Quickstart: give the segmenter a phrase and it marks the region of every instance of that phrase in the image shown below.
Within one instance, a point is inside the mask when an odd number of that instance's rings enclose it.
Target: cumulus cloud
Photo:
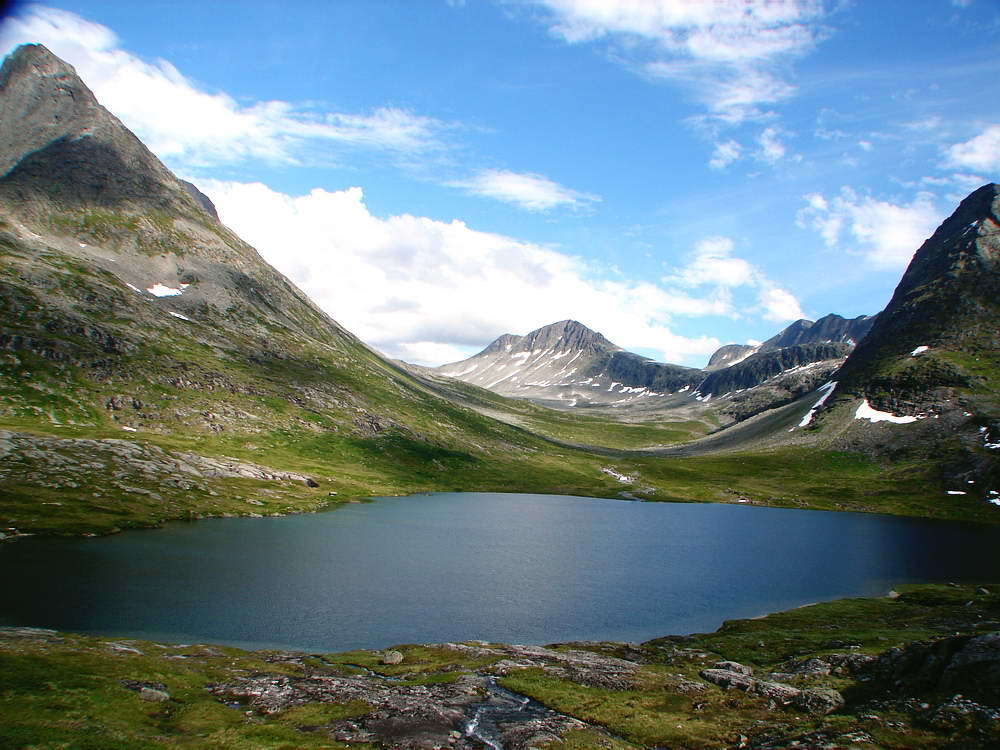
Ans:
[[[618,56],[631,62],[648,75],[672,80],[688,87],[707,108],[712,118],[731,125],[763,116],[761,108],[793,95],[795,88],[784,80],[782,64],[813,49],[821,34],[820,23],[825,13],[821,0],[633,0],[615,3],[604,0],[535,0],[544,10],[551,33],[571,44],[607,40],[616,45]]]
[[[718,339],[706,336],[691,338],[674,333],[669,324],[673,315],[702,315],[717,312],[716,302],[688,294],[675,294],[652,282],[617,277],[609,280],[583,260],[539,245],[473,229],[460,221],[443,222],[411,215],[376,217],[367,208],[361,188],[332,191],[317,189],[303,196],[288,196],[260,184],[201,180],[199,185],[215,202],[223,221],[247,240],[341,324],[387,354],[425,364],[439,364],[464,358],[504,332],[524,333],[559,319],[577,318],[624,347],[654,349],[668,362],[697,361],[719,346]]]
[[[819,193],[803,196],[808,205],[797,213],[797,224],[803,228],[811,228],[819,233],[827,247],[844,249],[860,254],[874,267],[881,270],[893,270],[905,267],[924,240],[930,236],[946,215],[936,206],[934,193],[919,191],[910,203],[896,203],[877,199],[869,195],[862,196],[845,186],[839,194],[829,199]]]
[[[453,186],[462,188],[473,194],[513,204],[530,211],[547,211],[555,207],[564,206],[579,208],[601,200],[599,196],[578,192],[565,187],[541,175],[489,169],[481,171],[471,179],[452,183]]]
[[[704,239],[697,243],[688,263],[663,279],[665,284],[688,288],[709,288],[714,291],[699,298],[713,301],[713,312],[736,317],[740,311],[756,313],[770,321],[788,321],[805,317],[800,305],[793,294],[776,286],[763,272],[748,261],[733,255],[734,243],[729,237],[713,236]],[[738,311],[734,303],[733,291],[738,288],[744,288],[756,298],[741,306]]]
[[[261,101],[243,104],[224,93],[204,91],[165,60],[146,61],[120,48],[115,34],[106,27],[67,11],[30,5],[21,14],[7,19],[0,29],[0,53],[5,54],[21,43],[42,43],[55,54],[73,65],[104,106],[111,110],[161,158],[187,166],[229,163],[247,160],[262,160],[275,163],[296,163],[318,145],[373,148],[403,153],[419,152],[439,147],[439,136],[450,125],[400,109],[385,106],[366,113],[343,113],[320,110],[316,106],[279,101]]]
[[[950,166],[996,173],[1000,170],[1000,125],[991,125],[978,135],[967,141],[950,146],[946,151],[947,162]]]

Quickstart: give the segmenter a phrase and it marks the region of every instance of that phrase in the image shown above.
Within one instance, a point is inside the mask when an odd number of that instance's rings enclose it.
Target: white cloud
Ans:
[[[742,150],[741,144],[731,139],[727,141],[716,143],[712,157],[708,164],[714,169],[723,169],[740,157]]]
[[[601,200],[599,196],[577,192],[561,185],[541,175],[488,169],[480,171],[476,176],[468,180],[451,183],[453,186],[462,188],[473,194],[514,204],[531,211],[546,211],[559,206],[578,208]]]
[[[719,122],[732,124],[763,116],[760,107],[788,98],[796,90],[779,75],[780,64],[813,48],[820,35],[819,23],[825,13],[821,0],[622,0],[536,0],[545,10],[551,33],[572,44],[608,39],[617,45],[620,58],[640,63],[638,69],[655,77],[670,79],[690,87]]]
[[[1000,125],[990,125],[982,133],[967,141],[950,146],[947,150],[947,160],[950,166],[996,173],[1000,170]]]
[[[388,355],[433,364],[462,359],[504,332],[524,333],[557,320],[576,317],[625,348],[657,349],[665,361],[696,361],[720,346],[716,338],[705,336],[690,338],[676,334],[669,325],[672,314],[712,314],[718,303],[691,295],[677,295],[651,282],[625,278],[606,279],[581,259],[528,242],[472,229],[460,221],[444,222],[405,214],[381,219],[369,213],[360,187],[333,192],[318,189],[296,198],[257,184],[200,180],[199,186],[213,199],[224,222],[257,248],[265,259],[287,275],[337,321]]]
[[[763,272],[746,260],[733,255],[734,243],[729,237],[714,236],[703,239],[695,246],[693,256],[687,264],[663,279],[664,283],[685,288],[713,287],[714,291],[707,299],[712,301],[712,313],[737,317],[732,290],[746,288],[756,295],[756,300],[739,307],[744,312],[755,312],[761,314],[765,319],[781,321],[798,319],[805,316],[796,298],[789,292],[776,286]]]
[[[693,258],[688,265],[680,270],[671,280],[683,286],[696,286],[712,284],[724,287],[735,287],[754,283],[755,271],[751,264],[740,258],[732,257],[733,241],[726,237],[717,236],[704,239],[697,244]]]
[[[786,152],[786,148],[779,138],[779,131],[775,128],[769,127],[762,132],[758,139],[759,149],[756,153],[757,158],[770,164],[774,164],[785,156]]]
[[[330,112],[282,101],[261,101],[244,105],[224,93],[210,93],[195,85],[166,60],[147,62],[120,48],[115,34],[106,27],[66,11],[39,6],[28,6],[22,14],[7,19],[0,29],[0,52],[5,54],[21,43],[42,43],[57,56],[72,64],[103,105],[113,112],[161,158],[188,166],[255,160],[294,164],[316,144],[359,146],[402,152],[415,152],[438,147],[438,135],[449,126],[432,118],[419,116],[402,109],[384,107],[365,114]]]
[[[771,321],[780,322],[804,318],[805,316],[796,298],[788,291],[778,288],[763,289],[760,295],[760,304],[763,310],[763,317]]]
[[[867,151],[872,151],[873,147],[874,147],[872,141],[863,140],[858,141],[858,145],[862,150]]]
[[[936,206],[934,193],[919,191],[909,204],[900,204],[875,199],[871,196],[859,196],[854,190],[844,187],[838,195],[828,199],[818,193],[805,196],[808,206],[798,212],[797,222],[800,227],[811,228],[820,233],[827,247],[844,249],[861,254],[873,267],[884,270],[897,269],[905,266],[925,239],[929,237],[945,216]]]

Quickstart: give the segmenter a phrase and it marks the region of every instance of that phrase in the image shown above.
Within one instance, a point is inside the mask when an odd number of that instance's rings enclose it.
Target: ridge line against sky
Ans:
[[[196,183],[216,202],[221,218],[343,325],[389,355],[428,365],[463,359],[505,332],[522,334],[557,320],[577,319],[625,348],[662,360],[701,366],[720,344],[765,339],[797,317],[873,314],[883,307],[913,252],[963,196],[1000,173],[1000,117],[997,112],[1000,6],[991,0],[862,3],[815,0],[621,0],[421,0],[415,3],[350,0],[280,11],[267,1],[242,3],[237,17],[221,3],[70,1],[22,6],[0,26],[0,49],[5,55],[19,43],[40,42],[74,66],[99,99],[179,175]]]

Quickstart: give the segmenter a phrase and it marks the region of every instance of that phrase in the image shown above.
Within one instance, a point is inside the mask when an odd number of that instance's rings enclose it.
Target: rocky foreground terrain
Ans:
[[[660,638],[640,645],[594,642],[532,646],[474,642],[398,646],[386,650],[320,654],[93,638],[34,628],[0,628],[0,746],[15,748],[428,748],[606,748],[824,748],[959,748],[972,750],[1000,747],[1000,592],[997,584],[907,586],[883,599],[851,599],[810,606],[751,620],[729,621],[714,633]]]

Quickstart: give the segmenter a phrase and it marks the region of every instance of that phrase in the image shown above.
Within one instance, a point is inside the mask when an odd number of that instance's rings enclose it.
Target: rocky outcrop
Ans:
[[[793,323],[771,338],[762,343],[757,350],[761,352],[775,351],[782,348],[806,344],[822,344],[843,343],[854,346],[865,338],[878,316],[863,315],[853,319],[847,319],[832,313],[815,321],[801,319]]]
[[[839,363],[851,352],[850,345],[839,343],[811,343],[794,345],[772,351],[757,353],[736,364],[710,373],[698,387],[701,394],[718,396],[741,390],[752,388],[772,378],[786,373],[790,374],[815,364],[833,360]]]
[[[971,699],[1000,706],[1000,631],[976,636],[958,636],[927,642],[916,642],[902,648],[893,648],[881,655],[870,671],[873,677],[898,693],[908,695],[921,695],[939,692],[959,693]]]
[[[827,715],[845,706],[844,698],[838,691],[826,687],[800,688],[780,682],[755,678],[751,667],[731,661],[723,661],[715,664],[712,668],[701,670],[699,674],[704,679],[724,689],[736,689],[760,696],[774,707],[790,707],[818,715]]]

